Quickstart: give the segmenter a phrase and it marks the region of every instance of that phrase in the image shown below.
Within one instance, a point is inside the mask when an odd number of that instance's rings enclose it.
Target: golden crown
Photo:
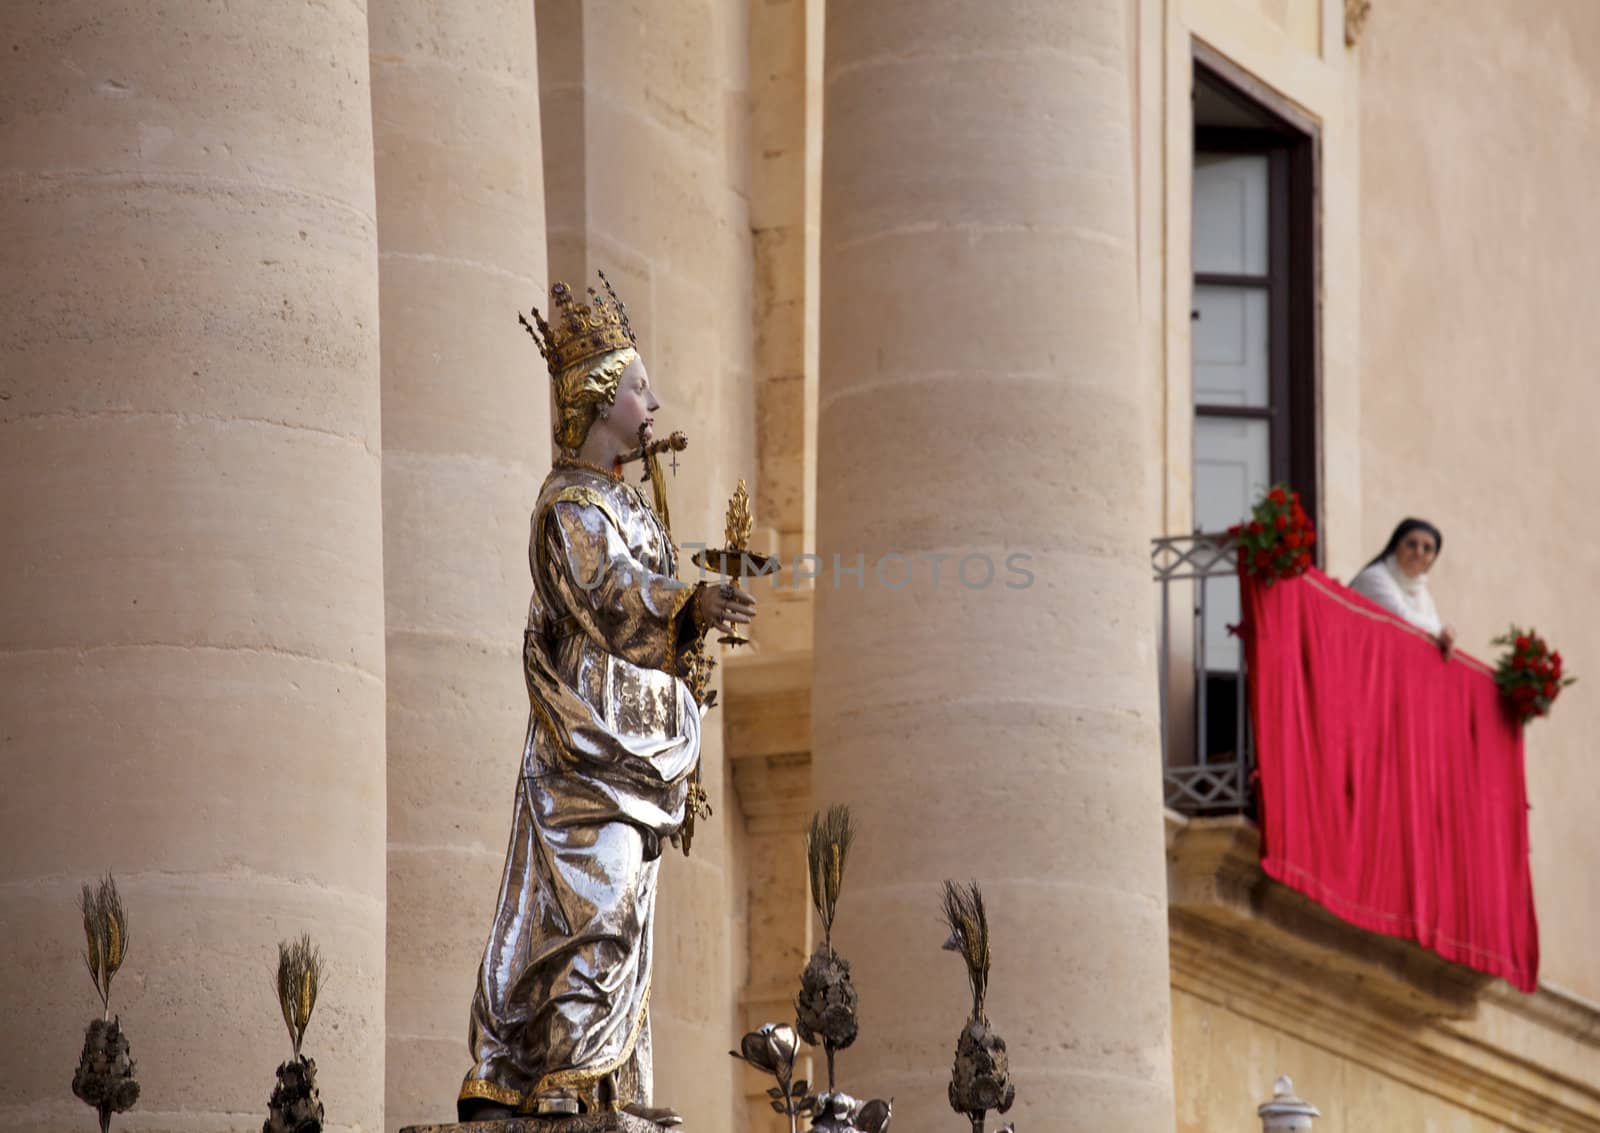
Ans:
[[[624,306],[603,272],[598,272],[605,294],[601,295],[592,287],[588,288],[590,303],[576,302],[569,286],[560,280],[551,285],[551,321],[547,322],[536,307],[532,308],[533,323],[519,313],[519,322],[534,339],[552,377],[557,377],[589,360],[613,351],[637,346]]]

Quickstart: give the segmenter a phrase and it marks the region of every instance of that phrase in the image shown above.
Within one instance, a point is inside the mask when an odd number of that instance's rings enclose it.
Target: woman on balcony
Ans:
[[[1407,518],[1396,527],[1384,549],[1352,581],[1351,588],[1432,636],[1446,659],[1451,655],[1455,642],[1455,630],[1442,624],[1427,586],[1427,575],[1442,547],[1442,534],[1433,524],[1421,519]]]

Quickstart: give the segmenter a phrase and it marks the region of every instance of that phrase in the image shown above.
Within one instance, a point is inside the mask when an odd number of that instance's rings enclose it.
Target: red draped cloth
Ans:
[[[1446,663],[1429,636],[1313,568],[1300,577],[1264,585],[1242,578],[1250,694],[1259,764],[1264,871],[1349,922],[1375,932],[1413,940],[1448,959],[1503,978],[1528,993],[1537,982],[1538,936],[1530,873],[1522,735],[1484,664],[1459,652]]]

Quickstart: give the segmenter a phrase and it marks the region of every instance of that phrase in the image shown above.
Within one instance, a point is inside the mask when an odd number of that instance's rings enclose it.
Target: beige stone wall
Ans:
[[[1451,963],[1412,943],[1357,929],[1261,873],[1259,829],[1243,818],[1168,818],[1168,856],[1175,1036],[1174,1053],[1181,1129],[1236,1128],[1282,1072],[1292,1075],[1301,1094],[1321,1106],[1331,1128],[1455,1129],[1476,1122],[1518,1133],[1593,1133],[1600,1128],[1600,1088],[1593,1071],[1600,1058],[1600,1007],[1547,985],[1530,995]]]
[[[685,430],[691,442],[670,485],[674,534],[679,542],[720,542],[727,499],[741,475],[755,486],[751,300],[753,258],[749,209],[748,22],[745,4],[723,0],[581,4],[576,0],[539,0],[537,11],[550,275],[577,284],[603,268],[625,301],[662,406],[656,431]],[[717,815],[702,827],[689,860],[672,850],[661,873],[653,1007],[657,1101],[680,1109],[692,1127],[714,1133],[738,1128],[734,1062],[726,1054],[740,1030],[736,991],[744,982],[744,877],[739,873],[743,830],[728,783],[718,710],[707,717],[701,769]]]
[[[1600,416],[1600,381],[1595,380],[1594,264],[1600,263],[1600,219],[1591,190],[1600,172],[1600,79],[1592,63],[1600,52],[1600,9],[1585,0],[1550,0],[1511,8],[1486,0],[1471,0],[1441,20],[1405,4],[1377,4],[1362,42],[1363,232],[1366,247],[1362,278],[1362,543],[1368,556],[1380,548],[1393,523],[1407,513],[1431,517],[1443,530],[1447,544],[1431,578],[1437,604],[1469,652],[1491,657],[1489,639],[1514,619],[1547,633],[1582,677],[1600,671],[1600,602],[1591,583],[1600,571],[1600,545],[1589,535],[1591,503],[1600,468],[1591,422]],[[1593,941],[1600,928],[1600,839],[1594,820],[1600,787],[1591,738],[1600,727],[1600,702],[1587,682],[1570,689],[1550,720],[1537,722],[1526,732],[1532,854],[1542,942],[1542,979],[1600,1000]]]
[[[1257,985],[1253,991],[1225,987],[1199,966],[1181,975],[1173,996],[1174,1058],[1178,1105],[1177,1133],[1212,1133],[1219,1129],[1253,1130],[1253,1109],[1269,1097],[1277,1074],[1291,1074],[1297,1094],[1322,1109],[1316,1133],[1364,1133],[1369,1130],[1448,1130],[1452,1133],[1587,1133],[1600,1128],[1600,1093],[1594,1088],[1592,1067],[1597,1056],[1594,1038],[1560,1033],[1559,1012],[1511,990],[1490,992],[1469,1021],[1439,1022],[1410,1019],[1355,1005],[1356,996],[1314,993],[1315,972],[1293,974],[1258,964],[1244,978]]]
[[[362,5],[96,3],[56,0],[7,5],[0,72],[0,233],[6,248],[0,277],[0,621],[0,922],[7,938],[0,968],[0,1130],[89,1128],[93,1118],[67,1090],[87,1019],[99,1013],[81,957],[84,940],[75,902],[80,881],[114,870],[131,919],[131,947],[112,999],[130,1037],[144,1093],[118,1129],[187,1132],[260,1129],[277,1064],[291,1052],[269,981],[277,940],[309,930],[328,958],[329,978],[305,1045],[318,1062],[331,1130],[381,1128],[384,1012],[384,634],[379,440],[378,311],[367,27]]]
[[[548,384],[542,359],[514,315],[545,300],[544,223],[533,9],[525,0],[447,8],[427,0],[375,0],[369,5],[382,326],[385,611],[388,672],[388,934],[386,1124],[390,1129],[449,1116],[468,1060],[467,1012],[503,865],[507,827],[528,718],[521,672],[521,634],[529,592],[528,515],[550,457]]]
[[[1420,1088],[1416,1084],[1332,1052],[1318,1042],[1314,1029],[1298,1035],[1292,1026],[1274,1027],[1237,1014],[1218,1003],[1177,991],[1172,999],[1179,1133],[1212,1133],[1224,1129],[1244,1132],[1259,1128],[1254,1108],[1271,1097],[1275,1074],[1290,1071],[1297,1095],[1318,1105],[1324,1115],[1315,1124],[1316,1133],[1365,1133],[1372,1130],[1448,1130],[1452,1133],[1501,1133],[1510,1128],[1541,1130],[1537,1112],[1525,1115],[1530,1124],[1511,1126]]]

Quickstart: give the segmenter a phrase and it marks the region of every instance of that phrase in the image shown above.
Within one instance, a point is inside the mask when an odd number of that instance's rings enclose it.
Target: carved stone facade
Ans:
[[[1372,8],[1372,0],[1345,0],[1344,9],[1344,41],[1347,46],[1356,46],[1359,42],[1361,34]]]

